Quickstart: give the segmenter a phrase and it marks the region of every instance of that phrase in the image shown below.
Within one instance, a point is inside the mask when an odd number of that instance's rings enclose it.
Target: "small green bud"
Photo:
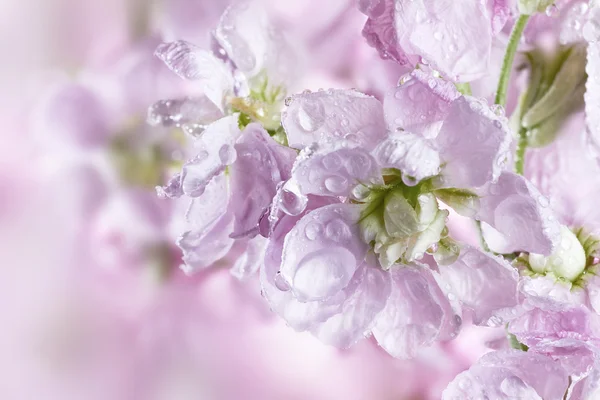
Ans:
[[[518,8],[520,13],[528,15],[534,14],[536,12],[545,12],[547,8],[554,4],[555,0],[518,0]]]

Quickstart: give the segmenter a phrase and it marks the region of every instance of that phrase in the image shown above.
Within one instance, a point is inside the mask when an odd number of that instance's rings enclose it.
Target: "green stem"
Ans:
[[[495,104],[506,106],[506,98],[508,85],[510,78],[513,62],[521,37],[530,16],[528,15],[520,15],[515,24],[511,33],[503,62],[499,81],[495,99]]]
[[[523,175],[524,173],[525,155],[528,143],[527,136],[527,130],[524,128],[520,128],[518,139],[515,157],[515,172],[518,174]]]

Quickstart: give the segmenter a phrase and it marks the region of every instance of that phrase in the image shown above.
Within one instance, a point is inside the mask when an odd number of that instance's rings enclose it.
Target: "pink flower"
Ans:
[[[346,348],[371,332],[383,348],[395,357],[412,357],[421,348],[434,342],[454,338],[461,324],[460,306],[473,315],[475,322],[497,326],[517,302],[517,272],[506,261],[483,253],[474,248],[456,246],[444,231],[447,211],[439,209],[438,199],[461,213],[490,223],[524,248],[549,253],[555,246],[558,224],[547,218],[543,207],[531,186],[524,178],[502,171],[502,160],[508,149],[510,135],[504,119],[493,112],[485,102],[458,93],[451,84],[415,71],[387,96],[383,105],[375,99],[353,91],[332,90],[294,95],[281,119],[291,146],[302,149],[291,171],[291,178],[279,188],[269,215],[270,233],[264,268],[261,273],[264,293],[274,309],[295,329],[310,331],[325,342]],[[513,225],[495,217],[505,206],[511,210],[509,217],[528,222],[518,226],[530,230],[527,243],[512,234]],[[423,256],[426,251],[432,253],[440,265]]]
[[[409,63],[415,67],[417,63],[428,64],[453,81],[468,82],[482,77],[487,73],[493,38],[503,27],[509,17],[509,6],[507,1],[492,0],[481,2],[473,0],[463,0],[459,2],[422,0],[414,1],[388,0],[361,0],[359,4],[361,11],[369,17],[364,29],[363,34],[371,45],[376,48],[384,58],[390,58],[402,64]]]

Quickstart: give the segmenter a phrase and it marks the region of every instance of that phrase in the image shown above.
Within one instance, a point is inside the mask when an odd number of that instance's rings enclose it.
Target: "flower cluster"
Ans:
[[[215,265],[232,252],[237,256],[232,272],[242,279],[258,273],[264,299],[294,330],[310,332],[325,343],[345,348],[370,335],[393,357],[409,358],[436,342],[453,340],[464,322],[507,329],[508,340],[454,380],[444,392],[443,399],[591,399],[597,397],[600,368],[600,282],[597,277],[600,249],[595,223],[584,205],[600,191],[594,152],[600,142],[598,128],[600,10],[586,1],[505,1],[361,0],[358,7],[368,18],[362,33],[382,57],[395,61],[409,71],[379,98],[350,89],[290,92],[302,74],[294,48],[256,3],[238,3],[227,8],[213,32],[210,51],[185,41],[162,43],[155,55],[191,86],[185,97],[158,101],[148,111],[149,124],[181,128],[194,142],[180,171],[157,191],[163,198],[188,198],[187,227],[178,241],[188,273]],[[586,162],[580,184],[571,188],[572,169],[562,178],[554,159]],[[466,242],[450,222],[462,218],[471,220],[481,239],[480,247]],[[490,73],[498,46],[504,54],[498,73]],[[584,111],[586,127],[567,129]],[[485,90],[490,79],[499,82],[495,94]],[[570,153],[566,141],[581,146]]]

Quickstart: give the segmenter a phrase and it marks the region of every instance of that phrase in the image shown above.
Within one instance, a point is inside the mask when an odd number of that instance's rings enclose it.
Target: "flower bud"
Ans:
[[[519,12],[522,14],[530,15],[536,12],[546,12],[544,11],[556,1],[554,0],[518,0],[518,6]]]
[[[586,265],[586,255],[583,247],[577,238],[578,237],[565,226],[561,226],[561,241],[559,246],[550,256],[546,257],[542,255],[533,253],[529,255],[529,264],[532,270],[540,274],[547,273],[552,273],[557,277],[566,279],[570,281],[575,281],[584,270]]]

